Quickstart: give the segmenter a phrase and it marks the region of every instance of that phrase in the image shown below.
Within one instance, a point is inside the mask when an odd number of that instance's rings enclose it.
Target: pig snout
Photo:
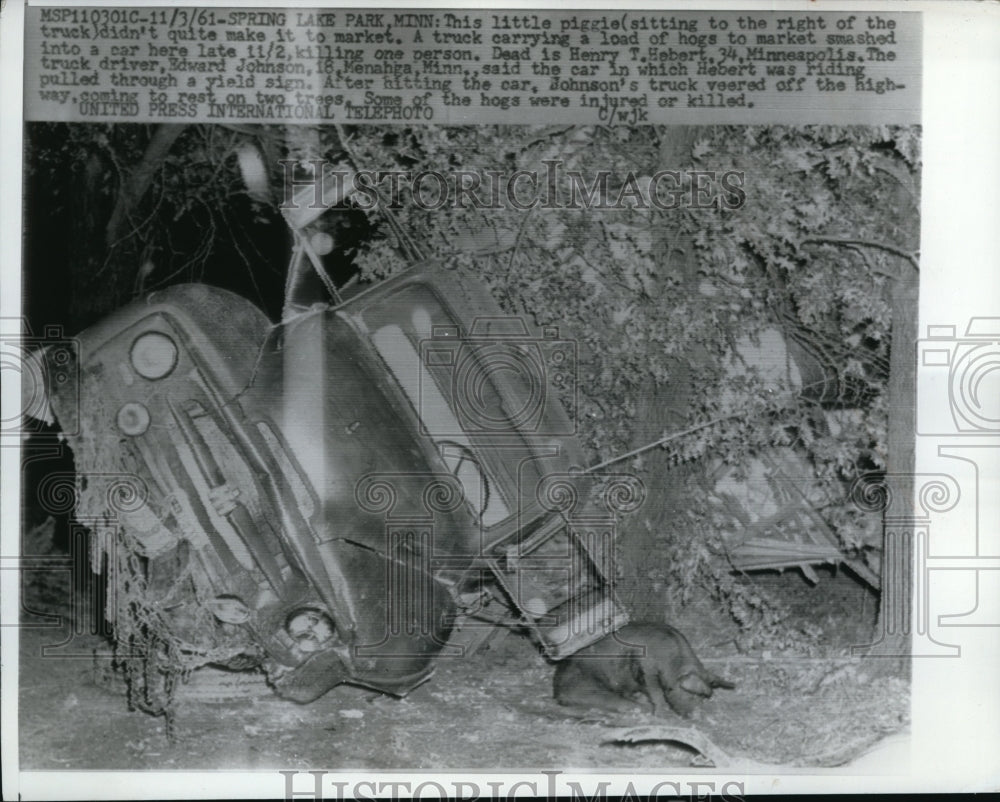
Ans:
[[[665,687],[663,691],[665,699],[674,711],[684,716],[689,716],[702,700],[712,697],[715,688],[735,689],[735,684],[716,675],[700,667],[682,675],[672,687]]]

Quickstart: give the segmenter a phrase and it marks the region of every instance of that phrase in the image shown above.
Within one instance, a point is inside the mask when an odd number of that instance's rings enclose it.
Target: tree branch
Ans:
[[[919,261],[915,255],[900,248],[876,241],[859,239],[824,237],[811,237],[799,241],[803,245],[812,243],[821,244],[832,244],[836,245],[870,247],[886,251],[908,261],[915,270],[919,273]]]
[[[105,231],[105,243],[110,250],[119,239],[119,235],[125,223],[148,189],[156,172],[164,161],[174,143],[186,127],[186,124],[170,123],[157,126],[147,147],[140,161],[119,188],[118,197]]]

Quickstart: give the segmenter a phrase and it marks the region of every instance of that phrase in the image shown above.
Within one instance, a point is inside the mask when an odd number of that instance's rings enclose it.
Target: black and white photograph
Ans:
[[[968,790],[996,790],[998,611],[997,481],[1000,476],[1000,308],[996,278],[997,159],[965,125],[998,134],[991,89],[940,88],[934,4],[770,4],[766,9],[654,5],[625,9],[85,5],[41,3],[0,11],[4,37],[23,43],[23,110],[3,125],[22,156],[4,190],[3,429],[4,786],[28,799],[125,797],[494,798],[511,795],[660,798],[791,790],[949,790],[916,778],[936,771],[929,755],[959,753]],[[981,8],[973,54],[1000,38],[1000,17]],[[958,181],[935,161],[942,151],[984,169]],[[982,117],[947,121],[927,113],[941,97]]]

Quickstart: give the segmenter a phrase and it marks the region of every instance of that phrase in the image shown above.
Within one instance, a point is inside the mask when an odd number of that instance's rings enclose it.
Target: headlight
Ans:
[[[120,431],[129,436],[137,436],[143,434],[148,428],[150,421],[150,416],[148,410],[143,404],[136,402],[128,402],[121,407],[117,415],[117,425]]]
[[[154,380],[162,378],[169,374],[176,365],[178,354],[177,347],[171,338],[164,334],[157,332],[148,332],[138,337],[132,345],[130,356],[133,367],[139,375],[147,379]]]
[[[335,635],[335,629],[332,621],[327,614],[314,608],[300,608],[289,615],[286,621],[285,628],[302,652],[310,652],[319,650]]]

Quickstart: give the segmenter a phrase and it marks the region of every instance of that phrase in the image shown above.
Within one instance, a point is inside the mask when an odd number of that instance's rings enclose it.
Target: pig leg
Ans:
[[[659,668],[644,663],[643,668],[642,684],[644,692],[649,698],[652,705],[652,711],[655,716],[660,717],[670,708],[666,700],[666,679]]]
[[[567,664],[556,671],[554,682],[554,696],[558,704],[583,708],[592,708],[619,713],[636,713],[637,702],[608,688],[590,673],[582,671],[576,664]]]

